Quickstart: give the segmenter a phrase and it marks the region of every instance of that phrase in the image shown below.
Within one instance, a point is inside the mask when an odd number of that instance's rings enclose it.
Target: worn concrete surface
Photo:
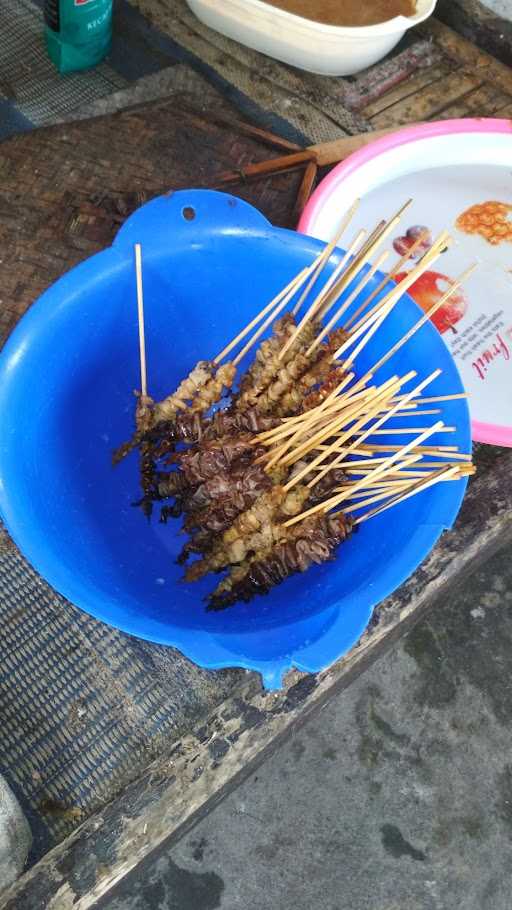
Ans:
[[[512,20],[512,5],[511,0],[481,0],[482,4],[493,12],[500,16],[507,19]]]
[[[303,728],[254,775],[171,849],[164,849],[127,878],[101,906],[110,910],[234,910],[279,908],[283,910],[452,910],[511,910],[512,867],[512,568],[509,545],[446,601],[442,603],[401,642]]]
[[[23,871],[31,845],[32,839],[30,828],[17,800],[4,778],[0,774],[0,892],[10,886]]]

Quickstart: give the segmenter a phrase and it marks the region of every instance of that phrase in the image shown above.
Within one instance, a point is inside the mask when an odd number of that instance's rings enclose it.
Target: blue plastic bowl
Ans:
[[[176,647],[197,663],[208,668],[239,666],[260,671],[267,687],[279,687],[284,672],[293,666],[305,671],[318,672],[345,653],[365,630],[373,608],[415,570],[457,515],[466,485],[463,481],[438,485],[365,524],[341,547],[336,561],[291,579],[264,598],[218,613],[205,613],[203,595],[212,588],[212,578],[195,585],[184,584],[174,560],[183,542],[178,524],[147,523],[131,504],[138,489],[137,457],[133,454],[114,470],[111,466],[111,450],[131,434],[134,408],[133,390],[139,386],[138,348],[133,243],[140,240],[143,248],[149,391],[158,399],[173,389],[198,358],[213,357],[265,302],[320,251],[320,241],[272,226],[254,208],[231,196],[208,191],[186,191],[157,199],[139,209],[122,227],[112,247],[94,256],[65,275],[38,300],[17,326],[0,356],[0,510],[9,532],[31,563],[58,592],[95,617],[135,636]],[[379,372],[378,380],[414,367],[421,379],[439,365],[444,373],[429,387],[427,395],[461,391],[459,375],[439,333],[429,324]],[[358,371],[365,371],[419,316],[418,306],[406,295],[358,360]],[[447,403],[443,419],[459,429],[448,438],[467,451],[470,445],[469,417],[464,400]],[[191,206],[195,217],[188,221],[182,210]]]

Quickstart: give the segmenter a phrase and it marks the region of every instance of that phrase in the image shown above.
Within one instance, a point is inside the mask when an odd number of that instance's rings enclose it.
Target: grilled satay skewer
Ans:
[[[186,574],[186,581],[194,581],[211,572],[216,572],[227,565],[242,561],[250,551],[268,547],[282,538],[282,522],[288,518],[298,514],[310,497],[311,492],[306,485],[296,485],[288,496],[281,485],[275,485],[254,504],[251,508],[240,514],[230,528],[223,533],[220,541],[206,556],[189,567]]]
[[[332,559],[335,551],[351,532],[353,520],[339,512],[335,515],[322,516],[318,519],[303,524],[302,531],[288,536],[284,533],[278,542],[257,552],[252,559],[232,568],[227,579],[222,580],[208,600],[208,610],[221,610],[239,601],[249,601],[256,595],[264,595],[287,578],[294,574],[307,571],[313,564],[320,564]]]

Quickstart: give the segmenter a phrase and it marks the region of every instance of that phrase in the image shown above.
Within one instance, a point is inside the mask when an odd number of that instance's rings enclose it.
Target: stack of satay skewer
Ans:
[[[465,395],[428,396],[428,386],[441,374],[438,368],[422,379],[413,368],[379,383],[374,376],[449,298],[473,269],[468,269],[424,315],[362,376],[358,375],[356,359],[399,302],[403,294],[451,243],[444,231],[397,285],[388,282],[426,242],[422,235],[353,313],[350,309],[387,259],[387,252],[376,253],[398,223],[408,203],[391,220],[381,221],[369,236],[361,230],[324,281],[324,270],[357,206],[348,211],[335,238],[255,316],[212,361],[199,361],[174,392],[158,403],[148,396],[146,385],[141,249],[135,246],[141,358],[141,390],[138,394],[135,435],[114,453],[115,464],[135,447],[139,450],[142,496],[138,503],[149,518],[158,504],[161,522],[180,517],[187,539],[178,560],[186,564],[185,579],[192,582],[210,573],[223,573],[208,600],[208,609],[220,609],[266,592],[293,574],[333,558],[337,548],[358,524],[438,483],[458,480],[474,472],[470,455],[449,444],[449,436],[456,428],[442,421],[442,403]],[[412,416],[432,418],[398,430],[389,420]],[[410,441],[396,446],[384,441],[396,432]],[[252,364],[240,375],[239,364],[253,351]],[[446,445],[428,440],[446,438]]]

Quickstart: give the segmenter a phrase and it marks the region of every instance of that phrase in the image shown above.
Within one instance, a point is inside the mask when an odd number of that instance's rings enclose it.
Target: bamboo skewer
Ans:
[[[353,512],[383,500],[390,499],[391,493],[387,490],[376,494],[346,507],[344,511]],[[443,476],[443,478],[439,477],[426,481],[422,488],[423,489],[433,485],[442,479],[447,480],[456,480],[460,478],[455,474],[451,474],[447,471]],[[401,489],[397,488],[394,492],[398,493],[411,490],[410,496],[415,492],[420,492],[420,489],[413,490],[414,485],[410,483],[401,485]],[[408,498],[407,494],[396,499],[396,502]]]
[[[447,235],[444,231],[438,238],[431,248],[422,258],[415,268],[408,273],[369,313],[354,327],[348,339],[338,348],[333,358],[338,358],[368,327],[368,332],[349,357],[349,363],[353,362],[365,345],[382,324],[391,311],[401,298],[404,292],[423,274],[438,256],[441,248],[446,246],[447,240]]]
[[[311,507],[300,514],[289,519],[283,523],[283,527],[289,527],[319,512],[326,512],[330,511],[343,502],[350,494],[347,492],[343,492],[327,499]],[[414,463],[422,456],[411,456],[402,463],[404,467]],[[385,474],[386,465],[384,464],[376,469],[374,473],[378,471],[382,474]],[[352,486],[352,492],[356,492],[358,485],[357,483]]]
[[[243,328],[239,333],[214,359],[214,364],[219,364],[233,349],[264,317],[276,307],[291,290],[296,290],[311,271],[312,266],[305,268],[288,283],[253,319],[250,323]]]
[[[425,403],[435,403],[447,401],[459,400],[468,399],[468,393],[456,393],[456,394],[426,397],[422,397],[417,401],[422,404]]]
[[[380,222],[353,260],[335,283],[333,281],[333,276],[317,297],[299,324],[296,330],[285,343],[279,355],[280,360],[293,343],[305,324],[320,310],[318,314],[321,318],[328,311],[355,276],[370,259],[373,253],[399,222],[404,212],[413,200],[408,200],[398,211],[389,222]],[[344,261],[349,258],[345,253]],[[348,253],[352,254],[350,247]]]
[[[323,317],[333,304],[338,300],[342,293],[360,270],[370,261],[372,256],[375,251],[389,235],[399,222],[404,212],[410,205],[413,200],[408,200],[388,222],[384,221],[380,222],[370,236],[358,255],[353,261],[338,283],[330,293],[319,316]]]
[[[411,464],[415,464],[420,460],[422,456],[416,454],[406,457],[413,447],[415,443],[419,443],[435,433],[441,431],[444,422],[440,421],[426,429],[412,441],[404,446],[397,452],[388,457],[383,464],[377,467],[366,477],[357,482],[351,489],[352,493],[363,487],[374,480],[381,479],[389,473],[392,466],[396,470],[400,470]],[[405,459],[400,464],[400,469],[396,463],[401,458]],[[345,498],[344,493],[338,502]]]
[[[340,438],[319,454],[285,485],[284,490],[289,490],[319,464],[330,454],[336,452],[336,448],[353,435],[353,430],[358,428],[368,421],[368,411],[351,428],[342,433]],[[374,399],[375,409],[380,409],[383,401],[395,388],[405,381],[393,376],[387,383],[387,388],[382,387],[378,389]],[[314,446],[308,442],[282,461],[285,464],[298,459]],[[307,486],[312,486],[339,461],[345,456],[341,455],[333,462],[324,466],[323,471]],[[324,431],[312,442],[320,442],[329,437],[329,432]],[[349,416],[356,416],[357,412]]]
[[[434,314],[450,297],[460,286],[465,279],[475,270],[476,265],[472,265],[461,274],[452,284],[449,290],[435,303],[425,313],[409,330],[405,335],[401,337],[377,363],[372,368],[372,375],[392,357]],[[446,401],[451,399],[442,399]]]
[[[339,320],[342,314],[360,294],[371,280],[376,272],[382,265],[388,256],[388,251],[384,251],[363,277],[350,294],[346,300],[336,311],[312,343],[306,352],[306,356],[310,356],[323,339],[331,330]]]
[[[328,404],[329,399],[326,399],[318,408],[314,409],[314,413],[308,412],[307,419],[302,422],[297,429],[292,428],[291,434],[286,432],[281,435],[288,435],[289,438],[276,449],[270,453],[271,457],[266,466],[267,471],[281,459],[287,451],[303,437],[315,424],[320,428],[324,426],[332,424],[332,416],[335,411],[343,410],[343,408],[347,406],[344,399],[337,401],[333,401]],[[338,392],[347,382],[346,376],[332,394]],[[266,460],[268,456],[266,452],[257,462]],[[271,441],[272,446],[279,440],[274,437]]]
[[[372,435],[407,435],[413,433],[418,433],[423,431],[426,427],[404,427],[402,428],[393,428],[373,430]],[[444,426],[442,433],[451,433],[456,431],[456,426]],[[357,432],[353,434],[356,437],[364,434]],[[388,419],[388,415],[386,414],[386,419]]]
[[[332,434],[333,427],[344,423],[353,419],[354,414],[358,412],[365,405],[359,401],[351,402],[348,407],[342,398],[337,404],[336,410],[341,412],[333,415],[332,410],[322,416],[326,419],[320,420],[317,425],[317,432],[293,450],[291,454],[286,455],[291,445],[299,440],[310,428],[314,427],[316,420],[311,421],[305,428],[301,428],[299,433],[294,434],[293,439],[281,446],[275,453],[271,453],[271,460],[267,465],[267,470],[279,461],[284,465],[297,461],[301,454],[305,454],[311,449],[316,448],[315,441],[327,438]],[[368,398],[373,390],[371,388],[365,391]],[[265,454],[264,459],[268,458]]]
[[[280,350],[278,357],[281,360],[300,334],[304,327],[313,317],[319,310],[329,289],[335,282],[342,271],[345,267],[350,257],[359,244],[364,238],[365,232],[360,230],[338,264],[329,279],[319,292],[310,306],[296,327],[294,331]],[[306,289],[306,294],[312,285],[311,281]]]
[[[144,308],[143,293],[142,262],[141,243],[136,243],[134,248],[135,254],[136,283],[139,339],[140,370],[141,380],[141,397],[143,401],[147,397],[147,378],[146,359],[145,336]]]
[[[293,315],[297,314],[313,285],[316,281],[338,243],[353,217],[360,203],[360,199],[356,199],[345,214],[333,240],[329,242],[320,255],[315,272],[306,288],[292,310]]]
[[[340,399],[324,415],[317,415],[317,419],[309,423],[305,428],[301,428],[287,441],[270,453],[271,457],[266,466],[267,472],[280,461],[284,464],[288,464],[286,454],[293,444],[297,444],[306,433],[316,425],[318,433],[313,437],[313,441],[318,438],[326,438],[326,432],[331,435],[331,428],[335,425],[345,425],[353,420],[355,415],[360,412],[361,408],[360,402],[352,400],[347,404],[344,399]],[[370,398],[372,389],[370,388],[356,398],[364,397]],[[302,446],[309,451],[310,440],[306,439]],[[260,459],[264,462],[269,455],[266,454]],[[292,456],[293,461],[297,460],[295,450]],[[313,443],[312,448],[316,449],[320,447]],[[364,401],[361,407],[364,411]]]
[[[407,493],[397,498],[395,498],[385,505],[369,512],[355,520],[356,524],[360,523],[385,511],[393,506],[402,502],[414,495],[444,480],[451,478],[458,479],[456,476],[457,468],[451,468],[438,474],[438,476],[418,485]]]
[[[268,327],[277,317],[292,298],[296,292],[314,268],[314,264],[305,269],[300,273],[296,282],[287,292],[272,312],[268,316],[233,360],[233,365],[237,366],[238,364],[253,346],[259,338]]]
[[[361,314],[384,288],[388,282],[398,274],[406,263],[410,260],[423,241],[428,235],[428,231],[426,228],[419,236],[407,252],[397,262],[388,275],[384,276],[380,283],[363,303],[357,309],[345,323],[344,328],[348,331],[351,326]]]
[[[394,470],[401,469],[419,461],[423,457],[419,454],[407,455],[414,446],[419,444],[442,428],[443,422],[439,421],[391,456],[381,465],[376,468],[369,476],[358,482],[352,487],[351,492],[355,492],[367,482],[385,476],[387,471],[394,465]],[[327,512],[339,505],[346,499],[348,494],[341,493],[318,504],[285,522],[283,527],[288,527],[319,511]],[[401,458],[405,459],[400,464],[400,469],[396,463]]]
[[[373,424],[363,432],[359,439],[351,445],[358,445],[380,428],[384,422],[394,416],[394,412],[398,405],[391,408],[388,414],[380,418]],[[441,370],[437,369],[410,391],[406,397],[409,400],[417,396],[418,393],[440,375]],[[308,485],[313,487],[327,472],[324,467],[324,471],[319,473]],[[342,457],[338,456],[331,465],[331,469],[341,463]],[[403,378],[403,384],[415,375],[414,371]],[[355,427],[356,430],[360,428]]]
[[[278,426],[255,437],[255,444],[274,445],[279,439],[296,433],[298,429],[303,432],[309,422],[321,417],[323,413],[330,409],[334,402],[328,400],[336,395],[350,382],[354,374],[351,373],[346,375],[330,396],[316,408],[292,418],[288,419]]]
[[[429,250],[422,257],[414,268],[409,272],[405,274],[403,279],[395,288],[401,288],[401,292],[398,296],[399,299],[405,291],[412,285],[441,254],[445,250],[449,239],[447,233],[443,232]],[[384,301],[380,301],[353,326],[352,331],[355,331],[376,313],[385,301],[385,297]],[[394,289],[387,294],[388,298],[394,294]]]

